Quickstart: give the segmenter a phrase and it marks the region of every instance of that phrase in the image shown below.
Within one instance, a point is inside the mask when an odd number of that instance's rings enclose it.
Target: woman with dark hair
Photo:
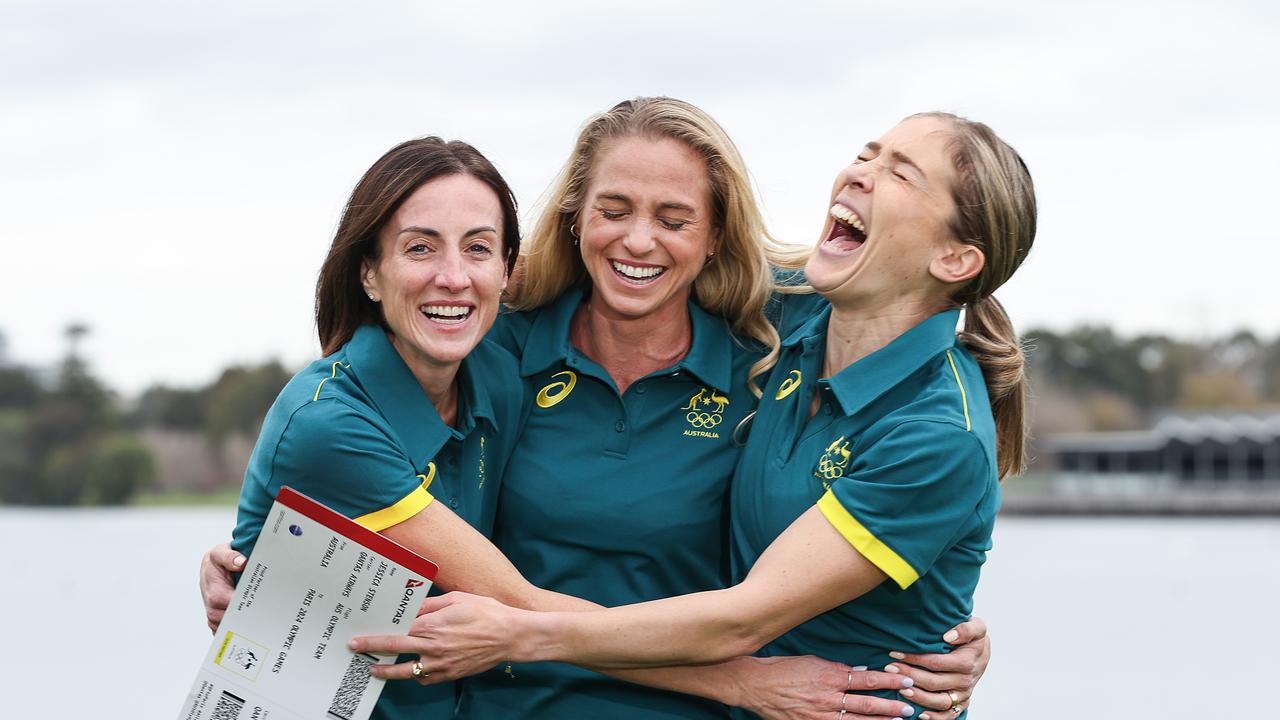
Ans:
[[[1019,155],[984,125],[938,112],[909,117],[878,140],[868,143],[836,180],[823,233],[804,270],[812,287],[830,303],[785,338],[737,470],[731,505],[734,587],[585,613],[540,613],[506,607],[490,599],[457,593],[427,600],[410,636],[360,639],[353,645],[420,654],[424,670],[447,681],[503,662],[561,661],[602,669],[712,663],[762,650],[767,656],[812,654],[854,666],[887,667],[909,654],[944,652],[943,632],[968,617],[999,505],[1001,479],[1024,465],[1022,350],[1004,311],[992,295],[1024,261],[1035,236],[1036,204],[1031,178]],[[947,718],[964,716],[966,700],[953,695]],[[379,668],[379,675],[403,676],[401,667]]]
[[[492,164],[470,145],[431,137],[404,142],[388,152],[364,174],[347,203],[317,284],[316,320],[325,357],[302,370],[284,388],[268,413],[246,472],[232,545],[246,556],[252,551],[272,502],[285,484],[439,562],[443,587],[485,589],[457,578],[459,569],[500,559],[485,539],[492,525],[499,478],[510,457],[521,420],[523,392],[511,354],[484,338],[498,314],[501,294],[519,251],[519,233],[514,196]],[[396,683],[383,692],[375,712],[377,717],[451,718],[455,690]]]

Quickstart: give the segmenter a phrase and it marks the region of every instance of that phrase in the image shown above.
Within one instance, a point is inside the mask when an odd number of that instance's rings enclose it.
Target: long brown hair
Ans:
[[[999,477],[1020,473],[1027,463],[1025,410],[1027,390],[1024,350],[1008,316],[992,293],[1013,275],[1031,249],[1036,232],[1037,208],[1033,182],[1023,158],[986,125],[947,113],[932,112],[919,115],[947,120],[954,130],[950,146],[957,179],[951,191],[957,210],[951,229],[955,237],[982,250],[986,261],[981,272],[958,292],[953,299],[964,307],[964,324],[960,337],[982,368],[996,425]]]
[[[643,97],[622,102],[589,120],[580,133],[572,154],[551,189],[545,208],[531,233],[518,294],[509,301],[512,307],[522,310],[536,309],[553,301],[568,289],[589,279],[571,231],[583,206],[597,156],[607,141],[627,137],[672,138],[688,146],[705,159],[712,200],[713,223],[719,231],[719,249],[693,282],[693,298],[701,308],[726,319],[735,333],[751,338],[767,349],[767,355],[751,367],[750,388],[759,395],[754,377],[776,363],[780,338],[763,313],[772,288],[771,263],[779,264],[789,251],[767,233],[744,162],[729,136],[713,118],[690,103],[668,97]]]
[[[394,147],[375,162],[360,179],[345,206],[327,256],[321,268],[316,288],[315,318],[323,355],[331,354],[348,341],[362,324],[378,324],[386,328],[380,308],[366,296],[360,280],[361,265],[366,260],[377,261],[379,252],[378,234],[383,225],[409,196],[425,183],[442,176],[464,174],[477,178],[493,189],[501,205],[503,218],[502,246],[508,275],[513,270],[519,252],[520,238],[515,197],[500,173],[479,151],[465,142],[445,140],[432,136],[408,141]]]

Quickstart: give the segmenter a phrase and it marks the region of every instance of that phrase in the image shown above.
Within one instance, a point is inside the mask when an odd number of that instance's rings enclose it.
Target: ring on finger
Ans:
[[[954,690],[948,690],[947,694],[952,704],[950,710],[956,716],[960,715],[963,710],[960,704],[960,699]]]
[[[846,689],[845,693],[851,691],[852,685],[852,679],[854,670],[853,670],[852,665],[849,669]]]
[[[847,710],[845,706],[847,698],[847,693],[843,695],[842,694],[841,709],[842,714]]]
[[[411,668],[411,673],[414,678],[421,679],[427,678],[430,674],[429,672],[425,672],[423,667],[420,661],[415,661]]]
[[[839,713],[838,720],[844,720],[845,714],[846,714],[846,710],[842,708]]]

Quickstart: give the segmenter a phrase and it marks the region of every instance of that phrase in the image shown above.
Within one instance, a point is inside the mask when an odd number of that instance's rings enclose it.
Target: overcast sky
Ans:
[[[318,355],[311,312],[314,280],[343,202],[365,167],[398,141],[431,133],[470,141],[488,155],[513,184],[527,221],[587,117],[627,97],[659,93],[689,100],[715,115],[737,142],[755,178],[772,231],[786,241],[815,242],[833,176],[865,144],[911,112],[944,108],[988,123],[1024,154],[1038,186],[1040,232],[1027,266],[999,293],[1019,327],[1107,323],[1126,333],[1151,330],[1198,338],[1247,326],[1268,337],[1280,333],[1280,306],[1272,276],[1280,265],[1280,234],[1271,215],[1280,186],[1280,3],[1221,1],[1209,3],[833,2],[474,3],[400,2],[328,5],[322,3],[0,2],[0,327],[11,359],[38,366],[61,356],[65,325],[83,321],[93,329],[84,347],[96,372],[129,395],[156,381],[187,386],[207,382],[228,364],[276,357],[295,367]]]

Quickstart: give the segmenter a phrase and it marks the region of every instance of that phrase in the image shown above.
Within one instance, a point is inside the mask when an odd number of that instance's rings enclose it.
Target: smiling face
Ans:
[[[610,140],[597,155],[579,219],[581,256],[593,283],[592,301],[597,309],[622,318],[640,318],[668,312],[683,312],[693,283],[715,246],[716,232],[713,221],[709,185],[705,160],[685,143],[669,138],[632,137]]]
[[[455,370],[463,358],[480,342],[495,320],[506,278],[502,244],[502,210],[496,193],[482,181],[464,173],[435,178],[415,190],[397,209],[378,232],[378,259],[365,261],[361,271],[364,289],[381,305],[382,314],[391,332],[393,345],[416,375],[437,368]]]
[[[955,177],[948,146],[952,137],[949,123],[933,116],[907,119],[878,140],[867,144],[854,162],[837,176],[821,241],[806,266],[806,275],[813,287],[837,305],[887,306],[904,301],[944,302],[956,283],[972,278],[981,268],[981,253],[955,239],[950,226],[956,210],[951,190]]]

